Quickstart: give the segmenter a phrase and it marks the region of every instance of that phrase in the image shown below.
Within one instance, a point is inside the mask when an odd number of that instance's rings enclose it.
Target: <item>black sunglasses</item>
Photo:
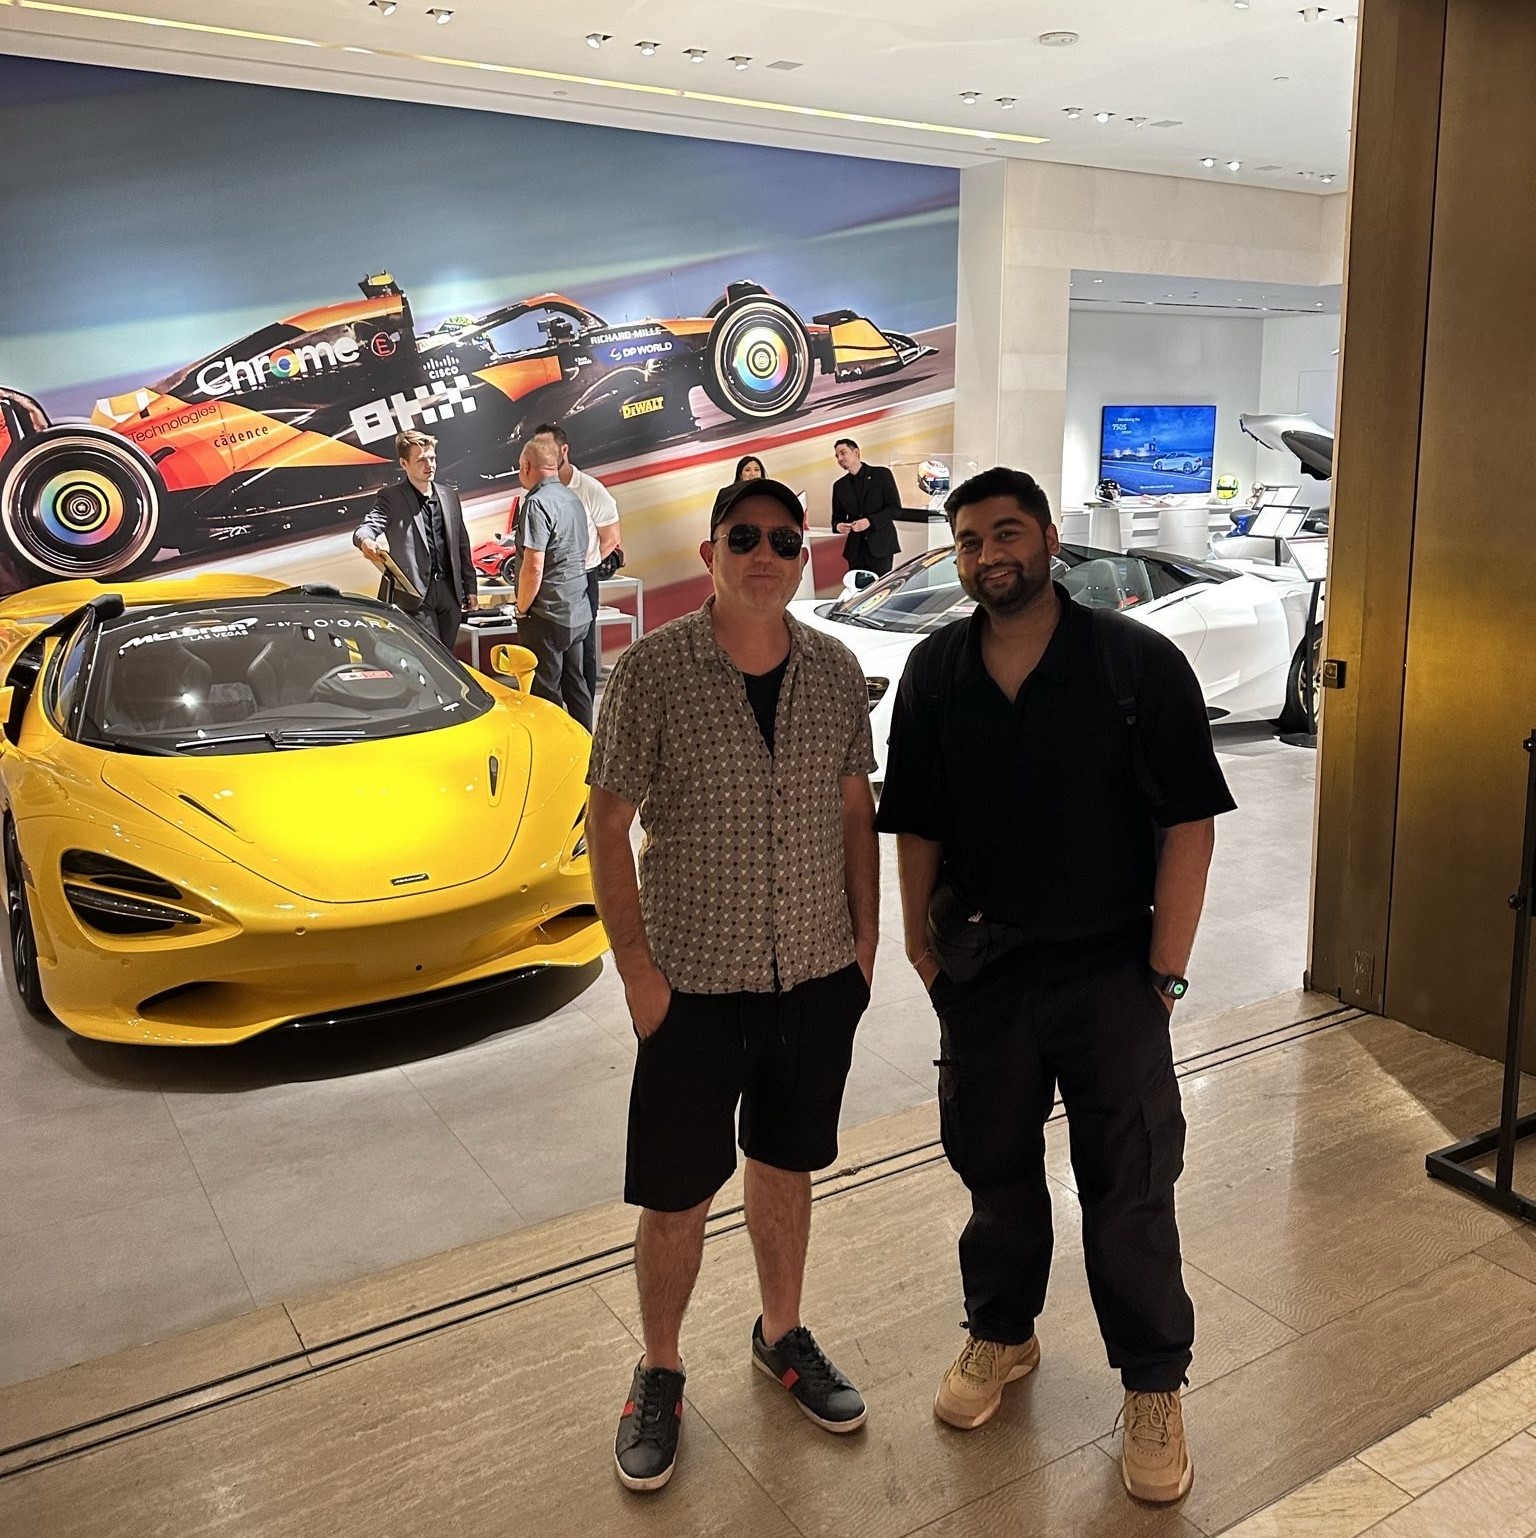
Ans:
[[[757,525],[738,523],[733,525],[724,533],[728,548],[732,553],[747,554],[756,549],[765,533],[773,553],[786,560],[795,559],[801,552],[804,541],[803,533],[798,529],[782,525],[775,526],[765,531]]]

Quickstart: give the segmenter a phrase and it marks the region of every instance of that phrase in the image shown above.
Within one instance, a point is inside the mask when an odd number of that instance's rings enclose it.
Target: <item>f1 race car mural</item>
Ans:
[[[13,566],[5,587],[61,578],[104,578],[141,572],[162,552],[197,553],[219,544],[251,542],[340,520],[397,473],[392,442],[400,429],[421,428],[439,436],[441,474],[464,487],[514,474],[518,440],[541,419],[561,421],[575,456],[588,462],[641,451],[697,431],[691,396],[696,387],[723,413],[745,423],[771,424],[801,409],[818,371],[842,383],[898,370],[935,351],[846,309],[815,315],[809,323],[756,282],[732,282],[703,316],[611,325],[573,299],[551,292],[417,332],[408,299],[389,273],[363,279],[361,299],[314,309],[273,323],[148,386],[98,401],[89,420],[52,422],[35,398],[0,388],[0,556]]]

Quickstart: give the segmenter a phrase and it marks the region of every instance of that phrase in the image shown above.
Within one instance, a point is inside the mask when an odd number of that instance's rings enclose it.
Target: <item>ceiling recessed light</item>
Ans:
[[[606,41],[610,40],[611,35],[594,32],[585,35],[585,41],[590,48],[599,49]]]
[[[427,10],[426,14],[430,17],[439,25],[444,25],[451,21],[455,13],[452,9],[438,8],[433,7]]]
[[[1322,7],[1309,5],[1302,8],[1298,13],[1305,23],[1315,23],[1329,13]]]
[[[1096,284],[1103,284],[1105,280],[1100,277],[1091,280]]]
[[[1291,77],[1287,75],[1278,75],[1273,78],[1273,83],[1288,83]]]
[[[398,7],[397,0],[369,0],[370,6],[378,10],[385,16],[393,15]]]
[[[979,99],[979,93],[973,90],[968,90],[960,93],[960,99],[964,105],[975,105]]]
[[[1233,0],[1233,6],[1237,9],[1248,9],[1250,4],[1250,0]]]
[[[1115,114],[1105,111],[1100,111],[1095,114],[1095,120],[1101,124],[1107,123]]]
[[[1242,161],[1235,159],[1227,161],[1226,165],[1229,170],[1235,172],[1241,169]]]
[[[1325,184],[1331,184],[1337,179],[1334,173],[1324,173],[1319,179]]]
[[[1067,47],[1076,44],[1080,36],[1074,31],[1050,31],[1040,34],[1038,40],[1042,45],[1050,47]]]
[[[1315,303],[1314,307],[1320,309],[1324,307],[1323,302],[1320,301]]]
[[[657,52],[659,44],[654,41],[646,40],[636,42],[635,47],[646,57],[651,57]]]
[[[1216,163],[1214,157],[1206,156],[1201,159],[1200,163],[1206,168],[1213,168]]]
[[[682,51],[691,64],[698,64],[702,63],[707,54],[707,50],[698,48],[689,48]]]
[[[747,69],[751,62],[750,56],[741,56],[731,56],[729,60],[737,71],[741,71]]]
[[[1131,116],[1126,120],[1132,127],[1139,128],[1145,126],[1148,121],[1147,117],[1143,116]]]
[[[1000,97],[996,99],[996,103],[1001,109],[1008,110],[1014,108],[1016,104],[1016,98],[1010,97]]]
[[[1080,107],[1067,107],[1062,109],[1065,116],[1070,120],[1076,120],[1081,118],[1084,110]]]

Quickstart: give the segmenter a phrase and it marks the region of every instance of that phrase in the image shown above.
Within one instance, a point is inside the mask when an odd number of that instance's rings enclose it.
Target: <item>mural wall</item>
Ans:
[[[0,591],[69,576],[123,578],[214,566],[369,590],[373,576],[349,541],[377,486],[398,478],[391,440],[406,425],[439,435],[441,475],[461,486],[474,539],[489,542],[506,525],[519,439],[539,421],[566,427],[575,462],[601,476],[619,499],[629,571],[647,580],[650,623],[695,602],[701,583],[696,549],[714,492],[747,451],[807,495],[813,522],[827,520],[833,438],[852,432],[873,462],[914,463],[951,447],[958,172],[424,106],[0,57],[0,142],[30,147],[0,164]]]

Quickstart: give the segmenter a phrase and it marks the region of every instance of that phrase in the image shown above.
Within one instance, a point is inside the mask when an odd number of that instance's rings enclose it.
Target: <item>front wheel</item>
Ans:
[[[703,386],[710,400],[723,411],[739,419],[764,422],[776,420],[799,410],[810,390],[813,374],[810,341],[802,323],[791,308],[767,296],[748,296],[727,305],[714,320],[706,350]]]
[[[12,551],[41,580],[127,576],[146,565],[157,554],[165,491],[153,464],[128,443],[97,428],[53,427],[23,443],[0,479],[0,526]]]
[[[1308,646],[1304,639],[1294,654],[1288,674],[1284,707],[1276,725],[1280,733],[1299,733],[1308,730],[1308,704],[1310,700],[1313,730],[1320,719],[1322,699],[1321,680],[1321,639],[1320,635]]]
[[[35,934],[31,918],[23,867],[14,823],[7,817],[4,829],[4,863],[13,978],[23,1004],[34,1017],[46,1021],[52,1019],[41,989]]]

